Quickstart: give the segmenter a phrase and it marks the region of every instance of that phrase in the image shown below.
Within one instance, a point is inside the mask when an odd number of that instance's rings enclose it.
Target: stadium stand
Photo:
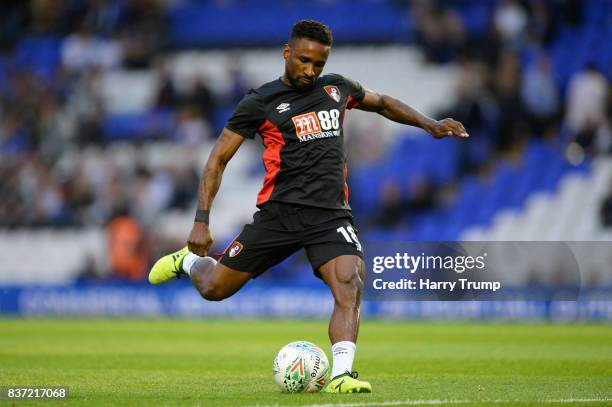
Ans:
[[[314,3],[307,16],[297,2],[118,1],[104,2],[66,2],[50,14],[45,2],[34,2],[28,7],[0,5],[0,250],[2,283],[63,283],[83,275],[112,276],[106,253],[106,225],[117,215],[126,211],[148,231],[151,258],[183,241],[192,219],[198,176],[215,136],[246,89],[280,75],[279,49],[293,21],[303,17],[320,18],[334,29],[336,46],[326,71],[351,75],[373,89],[391,94],[432,115],[452,115],[465,122],[472,137],[466,144],[453,140],[437,141],[361,112],[351,112],[347,125],[352,205],[364,239],[439,240],[471,239],[504,240],[610,240],[598,215],[605,196],[612,192],[609,179],[612,132],[610,84],[612,68],[612,5],[609,1],[561,2],[468,1],[447,3],[339,0]],[[250,217],[261,181],[259,148],[252,142],[231,164],[213,213],[219,250]],[[568,117],[576,85],[602,113],[578,129]],[[303,278],[305,267],[299,257],[290,259],[274,276],[285,273],[296,279]],[[41,256],[25,256],[30,246],[41,247]],[[92,50],[104,50],[105,59],[88,58]],[[264,24],[282,15],[286,24]],[[542,85],[536,92],[530,82]]]

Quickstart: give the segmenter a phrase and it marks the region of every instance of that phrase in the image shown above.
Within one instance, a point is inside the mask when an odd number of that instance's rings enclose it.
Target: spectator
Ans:
[[[125,16],[125,2],[121,0],[88,0],[85,9],[79,17],[79,21],[82,21],[89,25],[96,34],[106,37],[114,35],[122,20]]]
[[[173,139],[182,144],[188,146],[195,146],[212,137],[213,135],[212,130],[208,122],[203,119],[198,110],[197,110],[192,106],[186,106],[179,109],[176,128],[172,136]]]
[[[39,150],[42,157],[49,162],[53,162],[59,159],[63,152],[68,149],[73,141],[74,133],[74,121],[66,111],[62,108],[61,104],[56,95],[51,92],[46,92],[41,99],[41,112],[37,130],[39,135]]]
[[[560,111],[560,98],[558,90],[552,78],[551,73],[550,58],[544,53],[540,53],[535,62],[530,65],[526,71],[521,86],[521,94],[522,102],[525,107],[527,118],[531,128],[531,133],[537,136],[541,136],[554,129],[551,127],[557,122]]]
[[[199,178],[200,175],[198,171],[190,165],[183,165],[175,167],[174,171],[175,188],[170,207],[185,210],[191,208],[192,203],[197,197]]]
[[[413,1],[413,22],[416,28],[419,42],[423,45],[428,61],[436,63],[445,63],[450,61],[457,57],[464,48],[467,38],[467,33],[462,20],[454,10],[443,6],[436,6],[427,1]]]
[[[164,169],[159,169],[154,171],[144,167],[140,167],[135,181],[130,184],[134,185],[131,191],[133,194],[130,199],[134,213],[138,213],[140,219],[147,223],[154,221],[160,212],[168,208],[174,195],[174,188],[175,182],[172,178],[170,172]]]
[[[400,188],[396,181],[388,180],[382,184],[379,194],[380,198],[380,210],[378,215],[375,219],[375,224],[380,227],[387,229],[391,229],[398,225],[401,222],[405,204]]]
[[[177,105],[178,97],[174,82],[166,65],[166,61],[160,58],[156,62],[157,83],[159,84],[155,97],[154,108],[173,108]]]
[[[570,80],[566,106],[566,125],[573,139],[586,148],[590,147],[597,131],[604,123],[606,108],[608,86],[606,78],[602,75],[594,64],[588,64],[584,70],[574,74]]]
[[[479,143],[460,143],[459,150],[459,174],[473,173],[489,158],[496,132],[495,127],[498,121],[499,114],[496,101],[492,94],[486,86],[490,72],[486,65],[475,60],[463,59],[460,65],[460,70],[455,83],[455,89],[456,99],[450,108],[437,114],[438,117],[454,117],[470,129],[470,133],[479,137]]]
[[[153,0],[128,0],[126,5],[124,16],[121,26],[121,39],[124,52],[123,64],[128,68],[139,69],[148,67],[162,48],[166,45],[165,41],[168,29],[168,21],[163,9],[160,6],[161,1]]]
[[[407,218],[418,215],[433,208],[435,204],[436,188],[429,180],[423,177],[418,177],[412,181],[406,194],[402,193],[401,189],[397,182],[393,180],[388,180],[382,184],[380,194],[381,198],[379,214],[375,220],[376,225],[384,228],[391,229],[398,225]]]
[[[22,127],[18,119],[17,115],[9,111],[4,114],[4,116],[0,122],[0,161],[6,161],[13,160],[30,150],[30,144],[28,140],[28,136]]]
[[[101,143],[104,141],[102,133],[102,119],[104,115],[104,108],[101,94],[102,92],[102,84],[101,71],[94,69],[84,71],[75,83],[73,88],[69,95],[67,102],[67,109],[69,113],[75,117],[77,129],[77,142],[81,145],[85,145],[93,143]]]
[[[146,238],[146,234],[139,224],[130,216],[123,214],[113,219],[108,226],[109,257],[112,272],[112,276],[134,282],[139,282],[144,280],[150,263],[150,250]]]
[[[41,167],[37,174],[36,185],[34,199],[34,204],[35,224],[42,226],[67,226],[71,221],[69,214],[64,205],[64,199],[62,192],[58,183],[49,169],[42,162],[38,163]]]
[[[189,88],[188,92],[182,95],[182,105],[185,106],[197,109],[199,115],[209,122],[213,122],[216,108],[215,95],[206,83],[206,81],[201,76],[197,75],[193,77],[191,86]]]
[[[554,37],[556,29],[555,20],[551,14],[551,10],[546,1],[544,0],[536,0],[528,2],[531,16],[528,26],[528,33],[530,42],[535,43],[533,44],[549,45]]]
[[[121,50],[117,42],[98,37],[87,24],[82,23],[78,31],[70,35],[64,40],[61,51],[62,55],[62,63],[64,67],[73,72],[79,73],[89,68],[97,68],[108,69],[118,66],[121,60]]]
[[[12,49],[18,41],[25,34],[30,23],[30,13],[28,13],[28,3],[21,0],[5,0],[0,2],[0,53]]]
[[[73,176],[67,177],[63,185],[64,196],[66,201],[66,205],[68,209],[72,214],[73,224],[80,226],[95,223],[89,217],[86,210],[93,204],[95,199],[90,179],[87,174],[82,163],[78,163],[72,171]]]
[[[494,76],[493,89],[498,108],[499,114],[497,147],[501,151],[509,151],[510,148],[518,144],[521,138],[521,123],[523,116],[523,110],[519,93],[521,79],[520,62],[516,54],[507,50],[502,52],[498,66]]]
[[[27,211],[25,203],[20,192],[19,175],[20,169],[19,165],[13,165],[9,164],[1,158],[0,163],[0,196],[2,199],[0,206],[0,227],[5,228],[10,228],[28,226],[26,219],[26,215]]]
[[[437,188],[430,180],[425,177],[417,177],[410,183],[410,197],[407,203],[407,210],[409,215],[416,215],[425,212],[434,208],[436,203]]]
[[[495,26],[505,44],[515,47],[520,46],[523,41],[528,22],[526,10],[524,8],[518,1],[512,0],[504,0],[499,5],[495,11],[493,17]]]
[[[29,30],[36,34],[65,34],[72,28],[69,17],[70,13],[67,2],[59,2],[55,0],[34,0],[30,2],[31,20]]]
[[[235,106],[244,96],[252,87],[246,77],[243,71],[240,69],[241,63],[239,59],[235,59],[230,66],[231,86],[229,94],[229,102],[228,102],[231,106]]]
[[[487,127],[487,123],[492,123],[496,117],[495,100],[485,87],[490,74],[488,68],[483,64],[473,60],[465,59],[461,61],[459,74],[455,83],[455,91],[456,99],[449,111],[440,113],[439,116],[444,117],[455,117],[464,124],[472,132],[479,133]]]
[[[608,87],[607,101],[606,106],[606,113],[602,125],[600,126],[596,135],[597,139],[597,151],[606,153],[612,155],[612,83]]]
[[[601,221],[603,226],[607,228],[612,228],[612,179],[610,179],[610,191],[604,200],[601,207],[600,212]]]

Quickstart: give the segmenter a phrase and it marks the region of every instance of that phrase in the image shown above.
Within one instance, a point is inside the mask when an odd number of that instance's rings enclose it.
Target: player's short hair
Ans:
[[[333,39],[331,31],[328,26],[320,22],[313,20],[300,20],[293,26],[289,42],[291,43],[294,39],[304,38],[315,41],[323,45],[330,46],[332,45]]]

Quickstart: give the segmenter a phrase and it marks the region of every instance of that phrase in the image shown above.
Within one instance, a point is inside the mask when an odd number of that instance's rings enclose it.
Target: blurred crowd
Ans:
[[[586,11],[589,2],[576,1],[534,1],[503,0],[498,2],[490,17],[489,23],[475,33],[470,31],[458,10],[462,2],[414,0],[410,4],[416,31],[416,41],[423,49],[429,62],[436,64],[456,63],[460,71],[455,87],[455,103],[449,108],[436,114],[437,118],[452,117],[462,122],[473,137],[469,143],[463,143],[457,175],[485,173],[502,157],[519,158],[523,147],[529,139],[538,138],[544,139],[562,149],[566,147],[567,160],[576,165],[586,158],[602,154],[612,154],[612,83],[592,60],[566,78],[555,75],[551,54],[553,45],[563,31],[575,30],[587,24]],[[404,186],[392,181],[383,184],[379,192],[380,210],[369,222],[384,228],[403,227],[410,218],[440,206],[448,194],[449,185],[437,185],[430,179],[420,177],[417,181]],[[604,49],[612,55],[612,44]],[[612,14],[606,20],[612,24]],[[566,54],[572,59],[572,49]]]
[[[219,127],[216,123],[220,108],[234,105],[250,87],[241,74],[239,65],[232,74],[235,83],[229,93],[220,95],[211,90],[204,78],[196,77],[191,88],[180,91],[165,68],[164,57],[169,51],[167,2],[152,0],[10,0],[0,2],[0,133],[0,228],[55,226],[113,225],[110,230],[133,230],[133,224],[112,222],[127,217],[141,226],[170,208],[186,209],[194,202],[200,168],[190,164],[154,169],[144,160],[134,159],[131,165],[119,165],[106,154],[112,146],[105,126],[108,109],[101,95],[102,73],[115,69],[149,69],[155,73],[157,90],[150,110],[172,113],[173,119],[167,133],[150,135],[148,141],[162,140],[184,145],[186,150],[214,137]],[[409,7],[414,32],[412,36],[432,64],[456,64],[460,70],[452,107],[436,116],[451,116],[463,122],[475,141],[464,146],[457,175],[476,172],[501,155],[515,153],[528,138],[539,137],[561,143],[575,143],[586,155],[609,154],[612,150],[612,95],[609,78],[592,62],[571,73],[568,82],[554,76],[550,48],[563,29],[585,25],[584,3],[578,0],[536,1],[497,0],[484,28],[469,31],[461,14],[456,11],[461,1],[392,1],[398,7]],[[380,192],[381,207],[369,222],[390,229],[403,217],[432,209],[445,191],[427,179],[419,179],[407,194],[402,187],[388,182]],[[20,44],[28,37],[43,37],[59,42],[58,69],[46,71],[20,60]],[[83,154],[86,150],[99,158],[95,166]]]
[[[10,1],[0,3],[0,112],[0,228],[27,227],[105,225],[120,213],[144,214],[142,202],[154,199],[162,203],[145,205],[155,206],[157,211],[186,208],[194,200],[200,168],[179,163],[170,168],[151,168],[146,161],[135,156],[131,166],[118,166],[106,152],[112,142],[106,131],[108,108],[102,95],[103,73],[117,68],[132,69],[150,69],[156,73],[157,83],[156,95],[150,108],[157,112],[171,112],[172,119],[167,132],[149,134],[149,141],[170,141],[184,146],[186,150],[213,137],[212,121],[218,105],[235,102],[236,93],[243,92],[246,87],[238,71],[234,75],[236,84],[229,95],[218,95],[213,93],[202,78],[195,78],[192,86],[182,92],[176,89],[164,66],[165,34],[167,22],[161,2],[152,0],[131,0],[51,1],[39,0],[30,2]],[[20,60],[20,46],[24,38],[42,36],[60,41],[57,69],[46,71]],[[80,152],[87,148],[98,151],[103,164],[92,166]]]
[[[584,2],[576,1],[550,2],[539,0],[522,2],[517,0],[504,0],[499,2],[491,17],[490,26],[485,29],[482,35],[469,35],[458,14],[443,5],[453,2],[414,2],[419,41],[430,61],[435,63],[458,62],[461,72],[455,89],[457,98],[455,106],[446,113],[462,121],[473,132],[481,133],[489,137],[496,150],[503,152],[520,145],[520,141],[528,137],[557,138],[560,133],[567,132],[565,141],[575,141],[593,154],[612,152],[612,99],[611,85],[594,61],[589,61],[569,78],[567,83],[554,75],[550,53],[553,42],[563,30],[585,24]]]

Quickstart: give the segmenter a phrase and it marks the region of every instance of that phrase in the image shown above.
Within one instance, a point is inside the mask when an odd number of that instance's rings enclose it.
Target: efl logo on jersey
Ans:
[[[337,86],[333,86],[329,85],[331,86],[324,86],[324,89],[329,96],[335,101],[338,103],[340,102],[341,96],[339,88]]]
[[[236,241],[234,241],[231,246],[229,252],[229,257],[233,258],[241,252],[243,248],[243,246],[240,242]]]
[[[321,126],[318,118],[315,112],[312,112],[304,114],[298,116],[292,117],[292,120],[296,129],[296,134],[298,138],[307,135],[321,132]]]

